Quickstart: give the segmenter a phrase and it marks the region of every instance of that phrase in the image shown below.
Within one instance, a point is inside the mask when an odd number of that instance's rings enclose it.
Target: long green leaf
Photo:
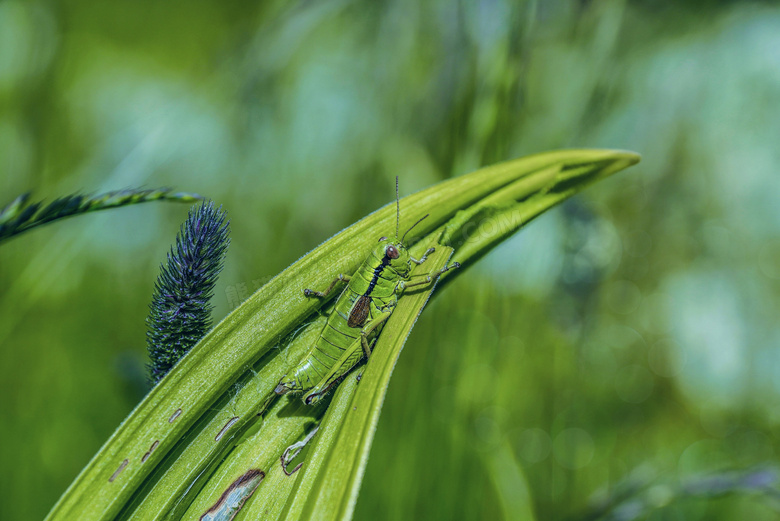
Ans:
[[[386,327],[362,379],[343,416],[336,421],[325,421],[311,460],[305,462],[301,484],[289,503],[290,511],[286,514],[286,519],[342,519],[350,517],[354,507],[359,487],[388,383],[399,354],[409,333],[433,290],[429,289],[405,296],[400,301]],[[453,250],[439,246],[437,251],[426,263],[425,269],[438,269],[444,266]],[[434,243],[426,241],[416,247],[412,255],[419,255]]]
[[[350,378],[338,387],[320,429],[330,426],[339,431],[330,449],[317,451],[327,437],[318,432],[302,470],[288,478],[273,464],[264,462],[282,455],[289,441],[303,437],[302,425],[317,419],[319,413],[303,409],[307,420],[297,423],[275,413],[280,405],[272,391],[279,378],[297,362],[307,343],[291,336],[298,330],[300,339],[317,333],[316,320],[307,326],[320,304],[302,296],[303,287],[323,287],[338,273],[353,273],[377,238],[395,229],[395,205],[388,205],[332,237],[274,278],[213,329],[146,397],[113,435],[50,512],[48,519],[180,518],[191,508],[205,507],[232,475],[226,470],[241,470],[241,460],[230,458],[259,433],[266,432],[261,465],[272,465],[238,483],[253,492],[239,506],[265,513],[261,499],[273,498],[276,510],[325,520],[350,517],[390,373],[408,332],[427,295],[404,296],[379,341],[353,398],[348,394]],[[568,150],[535,155],[489,167],[442,183],[401,199],[403,229],[428,212],[432,216],[415,229],[418,249],[435,240],[456,250],[453,258],[468,265],[528,221],[591,183],[639,161],[635,153],[604,150]],[[353,399],[354,414],[328,422],[346,399]],[[305,477],[314,460],[318,453],[324,458],[316,479]],[[346,425],[358,444],[347,444]],[[447,277],[458,276],[459,270],[448,272]],[[447,256],[441,247],[437,259]]]
[[[0,242],[16,236],[37,227],[58,220],[85,213],[159,200],[164,200],[180,202],[192,202],[202,199],[200,195],[187,193],[173,193],[170,188],[160,188],[156,189],[128,189],[103,193],[98,195],[76,194],[61,197],[44,206],[42,202],[31,203],[29,199],[30,193],[23,194],[19,196],[0,210]]]

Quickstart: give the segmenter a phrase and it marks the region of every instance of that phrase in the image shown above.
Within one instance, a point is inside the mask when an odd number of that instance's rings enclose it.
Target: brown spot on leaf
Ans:
[[[155,440],[154,442],[149,449],[144,455],[141,460],[142,464],[143,463],[148,459],[152,452],[156,449],[159,444],[159,440]]]
[[[202,521],[212,521],[218,519],[230,521],[236,516],[243,506],[247,499],[249,499],[264,478],[265,473],[258,469],[251,469],[235,480],[222,494],[215,504],[199,518]]]
[[[219,441],[230,428],[234,424],[239,420],[239,416],[234,416],[236,417],[233,417],[227,422],[216,436],[214,441]]]
[[[117,469],[108,480],[109,482],[113,482],[118,476],[127,466],[129,464],[129,460],[128,459],[124,459],[123,461]]]
[[[171,415],[168,421],[170,423],[172,423],[181,415],[182,411],[179,407],[172,415]]]

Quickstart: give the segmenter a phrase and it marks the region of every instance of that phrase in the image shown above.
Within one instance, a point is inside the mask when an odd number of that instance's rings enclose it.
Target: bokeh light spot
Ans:
[[[531,428],[521,431],[515,435],[513,440],[516,452],[524,460],[530,463],[537,463],[546,459],[550,454],[552,447],[552,440],[548,433],[542,429],[538,428]]]
[[[595,451],[595,444],[593,438],[584,430],[580,428],[569,428],[560,432],[555,438],[553,445],[553,453],[556,460],[562,467],[572,470],[580,469],[588,465],[592,461]]]

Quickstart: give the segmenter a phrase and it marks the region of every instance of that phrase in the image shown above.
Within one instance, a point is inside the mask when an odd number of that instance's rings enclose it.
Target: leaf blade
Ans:
[[[395,228],[395,205],[389,204],[340,232],[301,258],[259,290],[220,323],[197,344],[138,406],[106,443],[53,508],[47,519],[114,519],[133,499],[153,472],[164,472],[174,462],[164,459],[218,399],[255,363],[311,315],[319,305],[301,297],[301,288],[322,286],[338,272],[350,273],[355,270],[376,238]],[[638,156],[627,152],[603,150],[568,150],[539,154],[489,167],[439,184],[402,199],[402,228],[409,226],[425,213],[432,215],[413,231],[418,238],[434,233],[432,241],[443,233],[445,225],[459,212],[506,189],[518,204],[536,195],[553,194],[542,200],[534,200],[529,211],[529,219],[579,190],[586,182],[556,174],[552,188],[547,185],[551,171],[570,173],[585,165],[597,165],[596,170],[611,173],[638,161]],[[194,460],[213,457],[213,451],[203,449],[192,452],[185,463],[202,464]],[[467,258],[477,258],[496,243],[484,240]],[[357,490],[361,470],[351,474],[350,490]],[[154,453],[144,461],[144,456],[153,440],[160,442]],[[368,455],[366,447],[357,453],[360,462]],[[182,411],[174,422],[167,421],[176,410]],[[556,192],[555,187],[564,182],[569,182]],[[122,472],[111,479],[120,467]],[[584,179],[591,182],[599,177]]]

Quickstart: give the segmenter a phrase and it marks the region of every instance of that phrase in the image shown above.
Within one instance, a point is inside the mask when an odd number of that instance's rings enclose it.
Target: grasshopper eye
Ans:
[[[384,241],[388,239],[387,237],[381,237],[378,242],[380,242]]]
[[[399,253],[397,249],[392,245],[391,245],[387,247],[386,252],[387,257],[391,259],[396,259],[399,257]]]

